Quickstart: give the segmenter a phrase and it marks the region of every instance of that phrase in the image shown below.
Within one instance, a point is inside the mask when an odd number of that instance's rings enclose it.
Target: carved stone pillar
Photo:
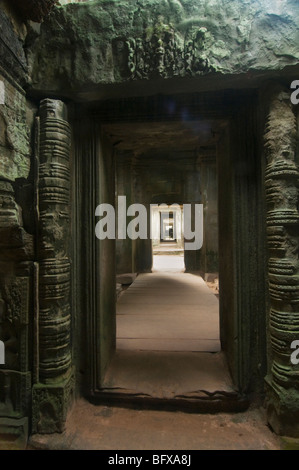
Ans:
[[[299,340],[299,267],[298,256],[299,234],[298,193],[299,172],[295,160],[297,140],[297,131],[296,120],[290,100],[290,95],[281,90],[276,90],[272,97],[265,135],[265,148],[267,159],[265,178],[267,205],[267,228],[269,259],[268,268],[270,304],[270,338],[272,354],[272,366],[266,379],[267,387],[267,410],[269,423],[277,433],[292,436],[299,436],[299,365],[292,364],[291,359],[292,350],[291,345],[292,341]]]
[[[61,432],[63,429],[73,384],[70,337],[71,327],[70,294],[70,261],[69,257],[70,235],[70,129],[67,119],[66,106],[61,101],[46,99],[40,103],[40,116],[37,170],[38,183],[37,188],[38,229],[37,238],[37,258],[39,266],[39,274],[38,278],[39,292],[38,298],[39,302],[36,323],[36,383],[33,390],[33,432],[45,433],[56,432]]]
[[[25,231],[23,227],[22,212],[20,206],[16,203],[14,189],[8,181],[0,181],[0,340],[4,342],[5,352],[5,363],[0,365],[0,448],[3,440],[9,449],[23,448],[26,444],[28,429],[28,418],[30,407],[31,384],[29,336],[30,332],[30,314],[32,310],[32,279],[33,263],[30,259],[33,255],[33,243],[32,236]]]

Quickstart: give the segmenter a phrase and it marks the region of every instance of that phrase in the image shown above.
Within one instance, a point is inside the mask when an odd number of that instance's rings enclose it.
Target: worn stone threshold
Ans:
[[[182,352],[148,351],[126,351],[120,350],[116,353],[106,374],[105,380],[102,388],[94,391],[93,401],[103,404],[108,404],[151,409],[164,409],[206,413],[244,411],[249,405],[249,399],[234,389],[223,353]]]
[[[134,390],[121,389],[107,389],[103,388],[95,391],[91,403],[109,406],[120,406],[130,408],[146,409],[170,411],[177,411],[195,413],[241,412],[247,410],[250,403],[248,397],[244,395],[239,395],[237,392],[228,394],[216,390],[213,394],[209,394],[203,390],[198,391],[188,395],[176,396],[172,398],[166,398],[136,393]]]

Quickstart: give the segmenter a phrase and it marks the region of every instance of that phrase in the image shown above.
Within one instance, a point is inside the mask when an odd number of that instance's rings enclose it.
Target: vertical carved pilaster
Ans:
[[[30,407],[31,384],[29,336],[30,338],[32,276],[33,241],[32,236],[25,231],[23,227],[22,212],[20,207],[17,203],[12,185],[6,181],[0,181],[0,340],[4,342],[5,352],[5,363],[0,365],[0,434],[5,442],[9,441],[11,448],[23,448],[26,444],[28,429],[28,418]]]
[[[269,259],[268,268],[270,303],[270,337],[272,353],[272,368],[266,380],[268,387],[268,395],[267,406],[269,422],[276,432],[282,434],[295,435],[299,433],[299,366],[291,364],[291,344],[293,340],[299,340],[299,269],[298,256],[299,234],[298,193],[299,172],[295,162],[295,157],[297,141],[297,131],[296,120],[290,100],[289,94],[282,91],[276,91],[271,101],[265,136],[265,148],[267,159],[265,178],[267,206],[267,228]]]
[[[70,306],[70,262],[69,255],[70,233],[70,128],[67,121],[66,106],[61,101],[46,99],[41,102],[40,108],[38,182],[38,213],[37,258],[39,265],[39,312],[38,329],[39,333],[38,350],[39,363],[38,367],[39,383],[34,386],[33,415],[33,432],[55,432],[63,430],[72,383],[71,353],[70,346],[71,317]]]

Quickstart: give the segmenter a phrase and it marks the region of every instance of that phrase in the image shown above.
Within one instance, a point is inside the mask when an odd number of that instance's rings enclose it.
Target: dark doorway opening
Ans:
[[[225,121],[206,121],[180,122],[157,121],[150,123],[120,123],[106,125],[104,129],[113,145],[116,165],[116,198],[126,196],[127,205],[142,204],[146,211],[150,237],[116,241],[116,262],[117,282],[121,283],[124,278],[125,286],[118,295],[116,307],[116,351],[103,381],[103,389],[115,394],[120,388],[126,396],[137,390],[153,401],[174,400],[177,404],[182,402],[181,395],[187,396],[195,390],[202,390],[196,396],[199,401],[218,390],[223,396],[236,398],[220,343],[219,318],[219,300],[205,282],[208,275],[218,277],[217,162],[217,150],[218,134],[226,129]],[[194,242],[200,238],[200,231],[204,230],[202,245],[198,248],[186,250],[187,241],[184,229],[187,217],[182,209],[190,205],[190,217],[188,231],[194,233]],[[179,257],[184,269],[171,268],[170,259],[174,260],[176,256],[174,248],[181,249]],[[196,208],[201,208],[205,219],[202,227],[197,225]],[[157,269],[154,263],[155,256],[163,258],[165,268]],[[132,221],[132,212],[126,221],[127,227]],[[213,245],[213,262],[208,248]]]
[[[123,385],[121,393],[118,387],[113,361],[123,362],[116,349],[115,278],[115,258],[118,272],[142,275],[152,273],[152,239],[120,240],[94,240],[94,207],[101,202],[115,204],[116,195],[126,195],[128,206],[137,201],[146,207],[150,226],[150,204],[175,203],[182,204],[202,200],[193,190],[198,187],[197,166],[208,165],[214,152],[218,177],[219,273],[220,293],[219,298],[220,320],[220,336],[223,364],[227,363],[233,382],[229,379],[232,394],[224,394],[236,408],[246,390],[250,388],[251,370],[258,367],[264,346],[264,335],[258,336],[257,352],[247,353],[251,349],[249,338],[254,337],[253,328],[263,331],[264,320],[258,313],[262,308],[258,294],[260,285],[263,291],[263,271],[255,248],[263,242],[263,219],[255,207],[262,205],[262,189],[255,181],[261,181],[261,172],[255,115],[256,97],[254,91],[228,92],[153,97],[101,103],[90,110],[85,110],[87,117],[83,126],[81,119],[77,134],[76,177],[79,182],[75,200],[83,210],[86,230],[85,235],[94,241],[86,259],[76,263],[86,274],[86,287],[75,308],[87,308],[88,381],[90,393],[100,399],[132,400],[146,393],[135,379]],[[201,257],[197,256],[199,251],[184,250],[184,261],[187,275],[199,271],[201,275],[213,273],[214,256],[210,256],[210,246],[204,244]],[[179,174],[182,160],[184,164],[184,179],[191,182],[192,191],[183,194],[168,170],[174,163]],[[174,101],[176,112],[169,116],[165,110],[170,99]],[[249,274],[260,280],[245,287],[246,278]],[[132,371],[138,371],[135,352],[130,361]],[[161,402],[161,396],[149,395],[152,402]],[[178,140],[189,145],[182,151],[178,146]],[[148,162],[158,178],[150,177]],[[82,211],[77,211],[78,224],[82,224]],[[171,398],[178,404],[181,390]],[[150,357],[147,364],[155,364],[154,358]],[[87,190],[82,192],[80,180]],[[197,395],[194,401],[198,404],[201,400]],[[210,226],[215,218],[211,212]],[[79,236],[77,245],[84,242]],[[212,241],[210,235],[203,240]],[[162,402],[171,400],[168,395]],[[157,378],[160,372],[154,368]],[[121,366],[122,373],[129,377]],[[130,176],[134,174],[134,185]],[[161,162],[165,166],[161,172]],[[254,233],[249,227],[255,227]]]

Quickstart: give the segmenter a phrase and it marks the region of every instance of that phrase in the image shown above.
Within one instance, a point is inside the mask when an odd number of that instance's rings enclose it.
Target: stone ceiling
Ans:
[[[202,146],[207,147],[214,146],[217,142],[219,134],[225,125],[225,121],[197,121],[188,120],[177,122],[153,122],[121,123],[116,123],[104,125],[104,130],[111,141],[117,150],[126,151],[131,151],[137,154],[147,154],[153,150],[170,151],[188,151],[195,150]]]

